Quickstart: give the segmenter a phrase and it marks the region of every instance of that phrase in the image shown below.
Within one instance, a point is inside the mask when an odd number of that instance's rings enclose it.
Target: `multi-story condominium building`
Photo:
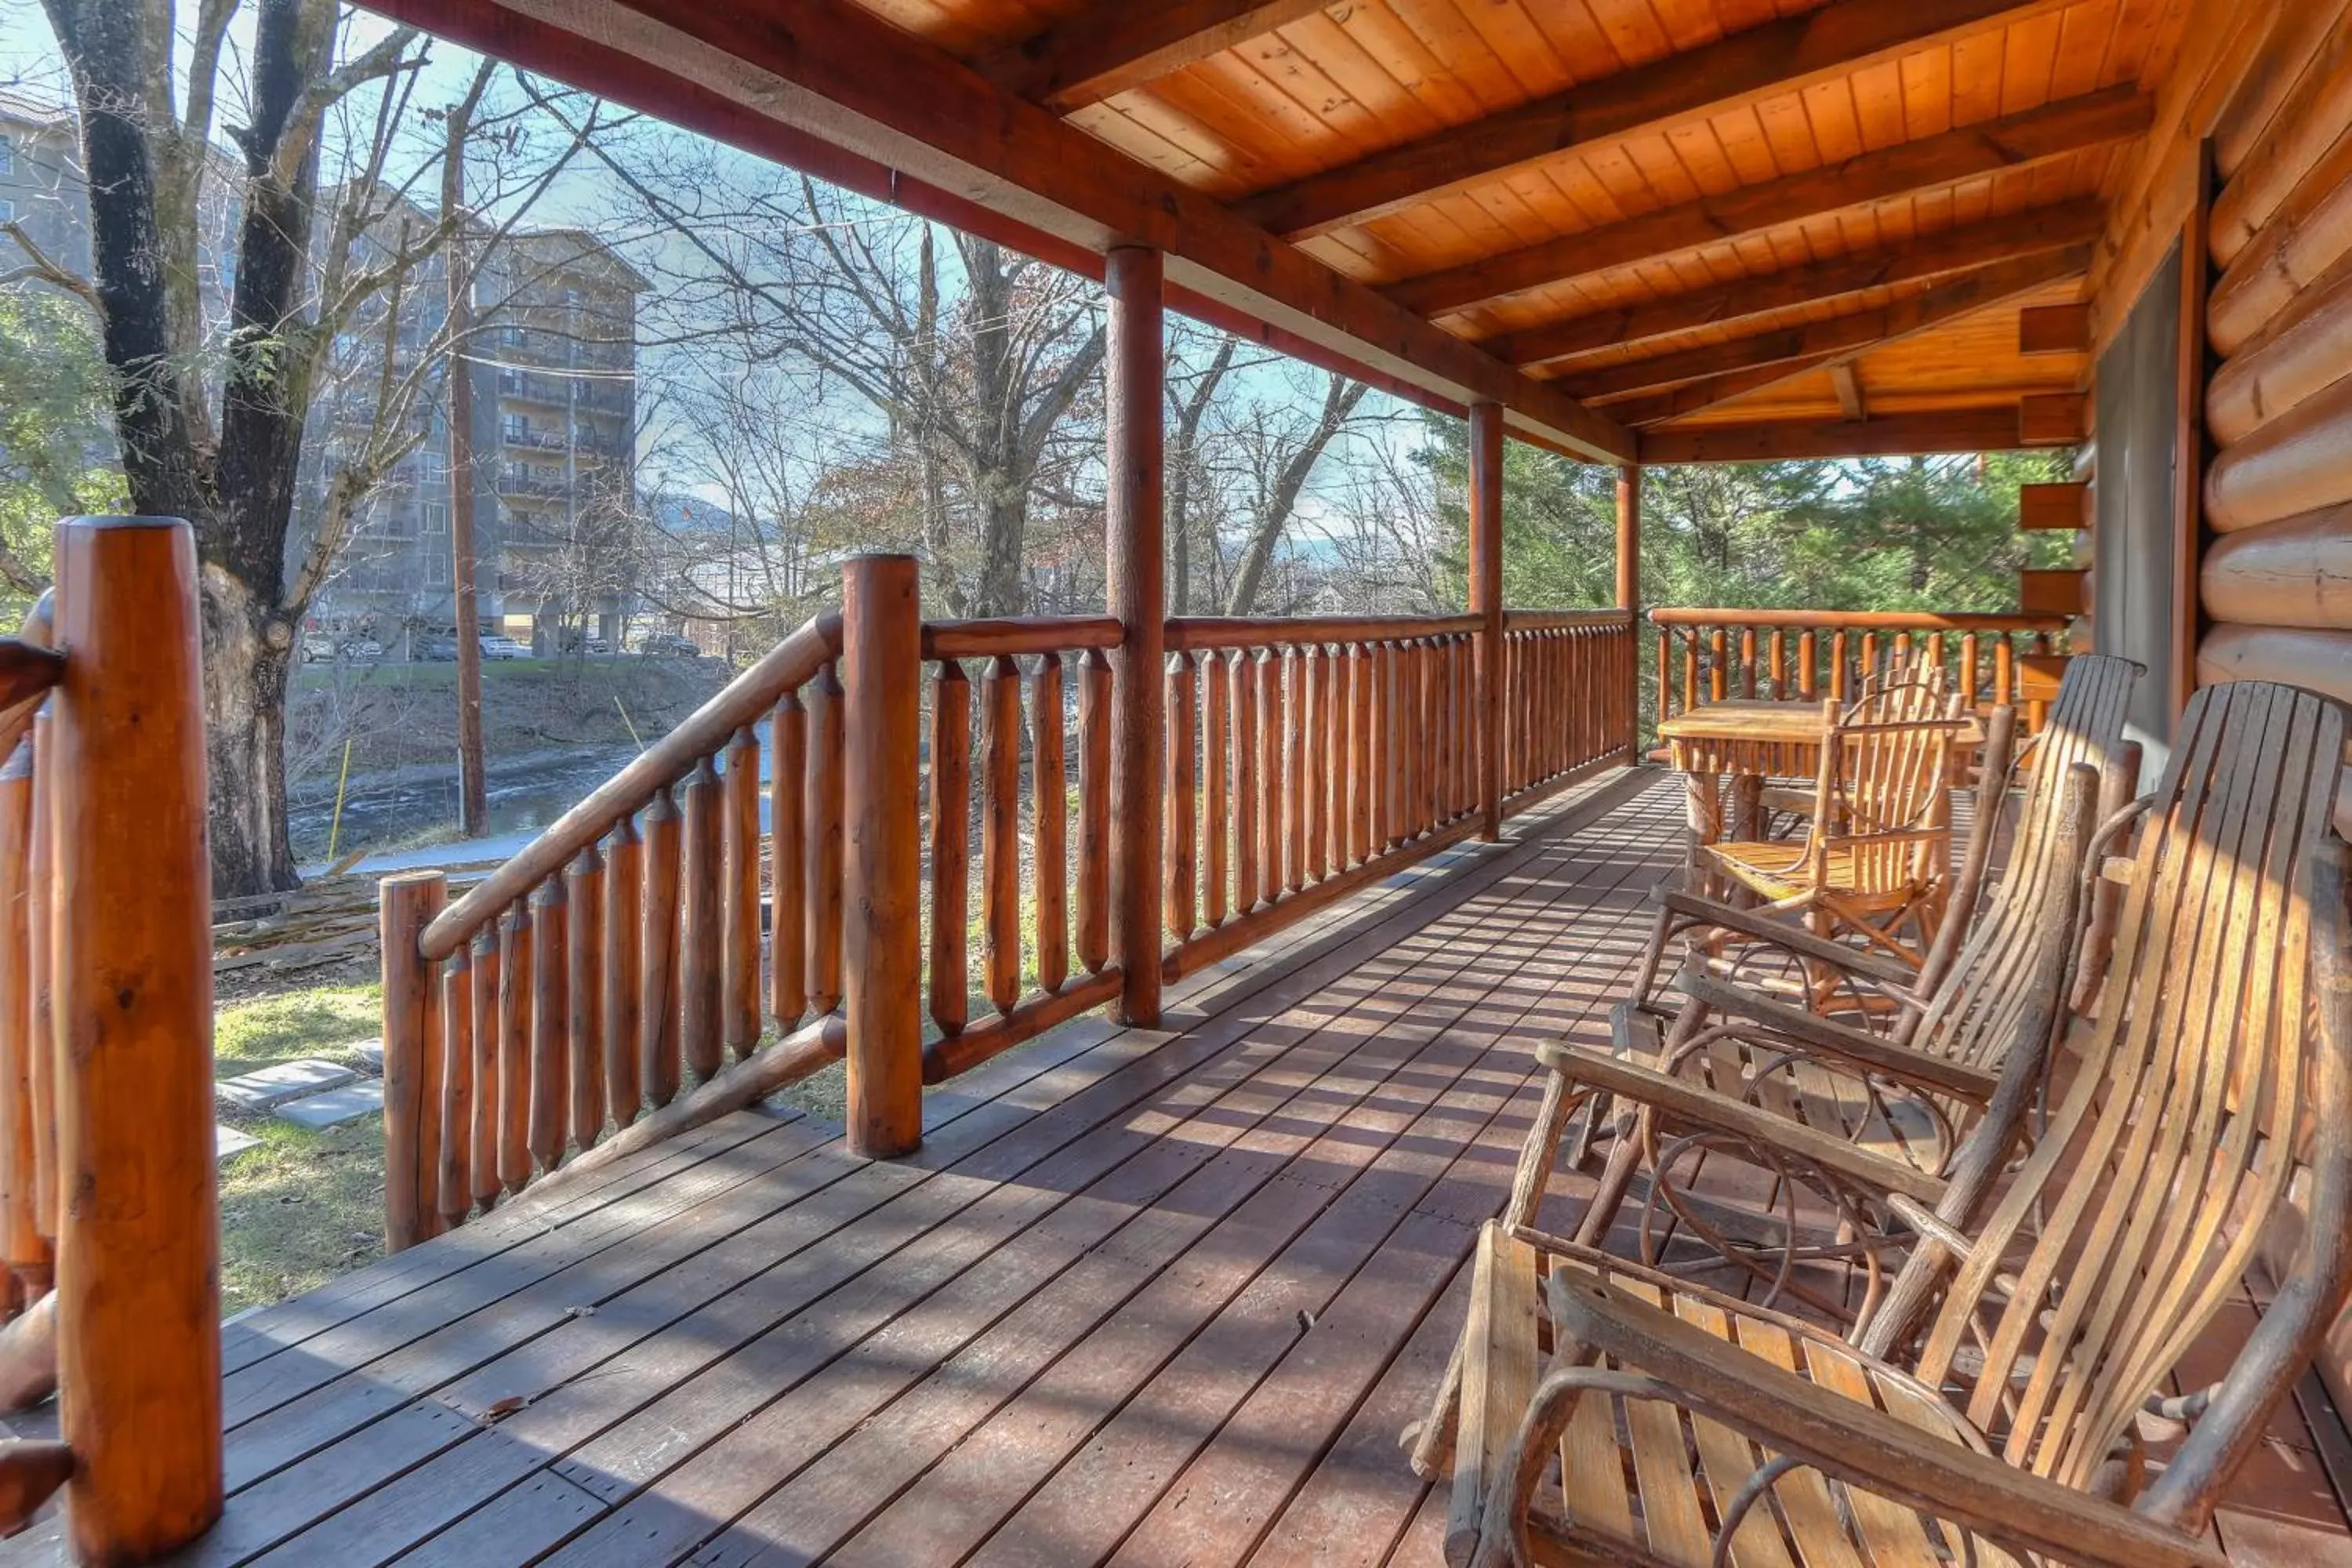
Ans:
[[[472,381],[478,609],[485,630],[506,630],[547,652],[584,633],[616,641],[630,604],[629,517],[635,498],[635,304],[646,281],[591,234],[571,228],[502,235],[474,280],[476,324],[464,357]],[[406,279],[392,341],[394,379],[417,378],[406,426],[423,438],[360,506],[334,567],[311,607],[312,629],[332,640],[366,635],[398,658],[425,635],[454,626],[446,385],[440,341],[448,286],[438,255]],[[89,213],[75,116],[55,104],[0,89],[0,225],[15,221],[52,262],[83,274],[90,263]],[[313,404],[289,554],[299,560],[320,527],[329,477],[381,417],[386,304],[379,300],[339,333]],[[207,326],[225,320],[232,274],[240,172],[226,152],[207,186],[198,258]],[[435,215],[402,202],[362,240],[362,262],[381,259],[401,233],[429,230]],[[332,192],[320,201],[320,242],[334,205]]]
[[[480,268],[473,288],[475,322],[463,356],[471,379],[478,607],[485,630],[503,629],[548,653],[584,635],[615,645],[631,603],[635,416],[635,304],[646,281],[591,234],[553,228],[506,235]],[[391,651],[453,626],[450,464],[444,355],[415,364],[440,340],[447,289],[441,258],[424,265],[407,286],[394,339],[394,378],[423,377],[408,417],[424,439],[362,505],[336,570],[313,606],[312,621],[331,637],[365,633]],[[306,491],[320,505],[329,471],[383,417],[380,371],[384,333],[382,307],[357,319],[334,351],[333,390],[311,435],[318,455]]]

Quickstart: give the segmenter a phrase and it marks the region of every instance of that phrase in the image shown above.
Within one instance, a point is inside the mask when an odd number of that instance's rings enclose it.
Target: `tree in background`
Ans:
[[[184,36],[173,0],[42,0],[72,82],[89,201],[91,277],[49,279],[95,307],[111,384],[112,419],[131,507],[189,521],[200,561],[212,858],[217,895],[289,889],[297,879],[287,826],[284,731],[289,677],[301,621],[369,493],[423,440],[427,426],[413,416],[439,352],[400,353],[404,299],[460,224],[462,215],[429,212],[411,193],[437,190],[442,130],[415,93],[425,47],[414,29],[394,29],[348,57],[341,46],[346,18],[335,0],[257,0],[249,49],[227,47],[242,0],[204,0]],[[305,427],[340,342],[362,331],[381,333],[370,420],[360,437],[341,444],[326,480],[322,522],[308,541],[294,538]],[[507,125],[492,143],[507,163],[536,155],[524,127]],[[525,205],[552,174],[541,168],[498,193]],[[231,278],[224,321],[206,310],[206,279]],[[219,257],[207,258],[206,216],[223,214]],[[52,259],[28,254],[26,264],[57,273]]]
[[[128,498],[113,437],[108,372],[89,313],[81,302],[54,293],[0,288],[0,385],[8,391],[0,400],[0,597],[27,602],[48,586],[51,524],[62,515],[119,511]]]

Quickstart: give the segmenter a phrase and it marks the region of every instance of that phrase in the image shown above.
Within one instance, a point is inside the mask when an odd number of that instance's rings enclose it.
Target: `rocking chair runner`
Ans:
[[[1950,862],[1949,780],[1954,741],[1965,726],[1957,695],[1945,693],[1937,672],[1923,671],[1883,684],[1843,710],[1833,700],[1823,704],[1825,725],[1809,835],[1800,841],[1767,838],[1723,840],[1696,847],[1696,868],[1747,889],[1777,912],[1801,915],[1820,931],[1843,929],[1900,961],[1918,962],[1895,933],[1907,924],[1916,928],[1923,947],[1934,940]]]
[[[2344,710],[2314,693],[2244,681],[2200,691],[2134,850],[2096,1022],[2044,1136],[1980,1226],[1918,1213],[1944,1246],[1916,1251],[1906,1273],[1952,1274],[1916,1353],[1899,1364],[1794,1320],[1572,1245],[1532,1246],[1493,1223],[1481,1234],[1465,1363],[1447,1556],[1454,1563],[1741,1564],[2056,1561],[2125,1568],[2224,1562],[2202,1534],[2214,1505],[2352,1289],[2352,852],[2326,828],[2345,736]],[[2305,1254],[2162,1476],[2144,1486],[2132,1421],[2235,1287],[2301,1167],[2309,1173]]]

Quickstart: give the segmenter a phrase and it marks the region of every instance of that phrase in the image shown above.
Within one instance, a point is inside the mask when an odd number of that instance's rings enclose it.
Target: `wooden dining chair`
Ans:
[[[1955,741],[1967,724],[1957,698],[1924,670],[1882,684],[1849,706],[1823,703],[1824,730],[1809,833],[1798,841],[1766,837],[1718,840],[1696,847],[1696,868],[1754,896],[1774,912],[1801,916],[1819,932],[1849,932],[1890,956],[1916,965],[1940,923],[1951,860],[1950,782]],[[1907,927],[1916,936],[1907,945],[1902,934]]]
[[[1479,1237],[1462,1364],[1446,1555],[1454,1564],[1640,1563],[1666,1568],[1830,1563],[2063,1563],[2117,1568],[2222,1568],[2206,1528],[2217,1500],[2336,1317],[2352,1283],[2352,851],[2327,826],[2346,733],[2346,712],[2330,700],[2275,683],[2237,682],[2198,692],[2131,852],[2109,863],[2126,890],[2095,1016],[2034,1148],[1979,1222],[1951,1197],[1899,1202],[1919,1237],[1887,1310],[1858,1340],[1574,1243],[1534,1239],[1491,1221]],[[2300,1192],[2305,1250],[2159,1475],[2150,1482],[2134,1420],[2229,1300],[2291,1192]],[[1919,1303],[1919,1332],[1895,1310]]]

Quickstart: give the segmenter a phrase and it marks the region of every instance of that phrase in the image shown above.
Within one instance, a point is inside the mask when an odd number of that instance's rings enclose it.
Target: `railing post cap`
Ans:
[[[154,514],[75,514],[59,519],[58,526],[62,529],[94,531],[185,529],[189,526],[185,520],[175,516]]]
[[[900,552],[871,551],[858,552],[844,557],[841,563],[845,570],[859,566],[899,565],[911,568],[919,564],[919,557],[912,553]]]
[[[388,893],[395,889],[404,889],[415,887],[446,883],[447,872],[440,868],[415,868],[389,873],[379,879],[380,891]]]

